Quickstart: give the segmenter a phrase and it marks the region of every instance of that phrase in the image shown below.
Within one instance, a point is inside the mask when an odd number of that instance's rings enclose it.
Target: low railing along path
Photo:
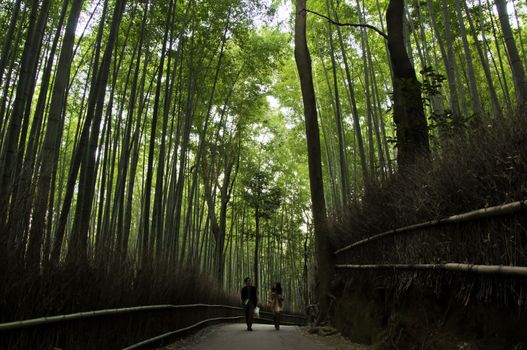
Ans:
[[[138,349],[153,345],[157,345],[177,336],[206,325],[221,322],[238,322],[237,327],[244,330],[244,326],[240,323],[244,318],[244,308],[229,305],[188,304],[184,305],[154,305],[100,310],[53,316],[4,323],[0,324],[0,349],[105,349]],[[286,325],[302,325],[306,323],[306,317],[299,314],[283,314],[281,324]],[[260,311],[260,317],[254,322],[272,323],[272,316],[270,312]]]

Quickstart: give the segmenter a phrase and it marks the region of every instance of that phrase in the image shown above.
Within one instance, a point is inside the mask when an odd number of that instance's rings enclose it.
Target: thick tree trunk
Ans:
[[[295,37],[295,59],[300,78],[305,118],[311,198],[314,224],[318,267],[318,294],[320,311],[318,323],[326,319],[329,310],[329,300],[328,296],[330,283],[334,270],[328,235],[328,231],[322,173],[320,144],[315,95],[313,84],[311,62],[306,36],[306,14],[303,10],[306,6],[306,0],[296,0]]]
[[[403,26],[404,0],[391,0],[388,7],[387,12],[388,45],[394,74],[393,88],[394,98],[394,121],[396,125],[398,154],[397,158],[399,166],[402,169],[414,163],[421,157],[428,157],[429,153],[429,149],[428,130],[421,95],[421,90],[413,67],[409,59],[404,45]]]

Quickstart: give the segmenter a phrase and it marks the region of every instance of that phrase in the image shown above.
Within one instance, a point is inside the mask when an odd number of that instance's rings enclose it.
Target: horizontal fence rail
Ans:
[[[361,240],[357,241],[337,250],[332,254],[336,255],[347,251],[370,242],[393,236],[418,230],[447,224],[451,224],[483,219],[496,216],[512,214],[527,210],[527,200],[518,201],[497,206],[480,209],[440,219],[425,222],[394,229],[377,234]]]
[[[357,265],[349,264],[344,264],[334,265],[338,268],[342,269],[365,270],[415,270],[441,270],[446,271],[469,272],[478,274],[495,275],[503,275],[527,277],[527,267],[523,266],[488,265],[479,265],[460,263],[446,263],[442,264],[355,264]]]
[[[4,323],[0,324],[0,349],[6,348],[13,349],[25,349],[29,346],[34,349],[67,348],[85,349],[100,348],[116,349],[127,348],[134,349],[151,344],[211,322],[240,320],[244,318],[244,308],[228,305],[204,304],[192,304],[178,305],[164,304],[99,310],[52,316]],[[284,313],[282,319],[284,325],[304,325],[307,320],[304,315]],[[255,318],[255,322],[271,322],[273,313],[261,310],[259,318]]]
[[[0,324],[0,331],[23,328],[60,322],[83,319],[109,315],[114,315],[145,311],[151,311],[177,309],[194,308],[200,307],[217,308],[233,309],[237,310],[242,308],[226,305],[196,304],[174,305],[167,304],[165,305],[159,305],[143,306],[123,308],[107,309],[75,313],[71,314],[52,316],[4,323]]]
[[[237,307],[228,305],[204,304],[190,304],[178,305],[165,304],[161,305],[142,306],[123,308],[107,309],[69,314],[43,317],[32,319],[3,323],[0,324],[0,331],[24,328],[60,322],[90,318],[109,315],[114,315],[137,312],[146,311],[168,310],[175,309],[200,308],[200,307],[209,308],[219,308],[235,310],[245,310],[241,307]],[[285,317],[300,319],[305,319],[305,316],[290,314],[281,314]],[[272,315],[272,313],[264,311],[260,311],[261,314],[265,314]]]

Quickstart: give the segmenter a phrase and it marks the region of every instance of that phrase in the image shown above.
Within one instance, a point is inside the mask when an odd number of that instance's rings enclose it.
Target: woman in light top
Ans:
[[[278,282],[273,285],[271,289],[270,303],[273,314],[274,325],[276,330],[279,330],[280,326],[280,315],[283,309],[283,304],[282,289],[281,284]]]

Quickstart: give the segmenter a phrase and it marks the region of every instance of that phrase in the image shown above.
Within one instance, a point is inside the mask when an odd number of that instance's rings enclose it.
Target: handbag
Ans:
[[[254,317],[259,318],[259,310],[260,310],[258,306],[257,305],[254,309]]]

